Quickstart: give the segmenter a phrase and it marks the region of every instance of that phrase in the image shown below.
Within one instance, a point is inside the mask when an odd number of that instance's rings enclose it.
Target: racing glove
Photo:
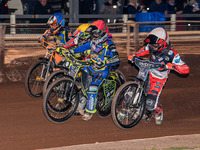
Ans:
[[[105,66],[105,62],[101,60],[96,61],[98,62],[94,62],[91,64],[92,68],[97,69],[97,70],[101,69]]]
[[[105,66],[105,65],[104,61],[98,61],[96,64],[101,68]]]
[[[51,53],[56,49],[50,46],[47,46],[46,48],[49,53]]]
[[[170,69],[171,70],[175,69],[175,65],[171,63],[167,63],[165,66],[166,69]]]
[[[128,61],[131,61],[129,62],[134,63],[136,56],[134,55],[129,55],[128,57]]]
[[[69,50],[62,47],[59,47],[56,49],[57,53],[58,53],[65,57],[70,54]]]
[[[43,35],[39,38],[38,42],[41,43],[42,43],[45,38]]]
[[[46,38],[50,35],[49,30],[46,30],[44,34],[40,37],[38,42],[42,43],[43,41],[44,43],[45,38]]]

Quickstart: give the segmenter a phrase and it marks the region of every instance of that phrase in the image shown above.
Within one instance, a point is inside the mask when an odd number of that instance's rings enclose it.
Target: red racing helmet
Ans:
[[[109,30],[106,24],[103,20],[98,20],[94,22],[90,25],[91,30],[90,28],[90,30],[92,41],[94,45],[97,45],[103,42],[109,37],[112,35],[109,34]]]

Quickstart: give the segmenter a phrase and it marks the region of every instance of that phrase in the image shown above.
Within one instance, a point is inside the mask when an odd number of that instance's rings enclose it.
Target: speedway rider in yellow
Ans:
[[[110,35],[108,32],[108,28],[105,23],[101,20],[96,20],[98,21],[93,22],[88,29],[90,30],[91,37],[91,41],[77,48],[73,49],[73,53],[78,53],[83,52],[86,50],[91,49],[91,56],[90,58],[92,63],[89,67],[85,67],[84,69],[88,74],[92,74],[94,75],[92,81],[89,86],[89,90],[87,91],[88,99],[86,106],[85,113],[82,118],[84,120],[88,121],[93,115],[96,111],[96,98],[98,91],[98,89],[103,82],[104,79],[106,79],[109,73],[112,68],[115,69],[118,67],[119,63],[119,57],[118,53],[114,44],[109,37]]]
[[[57,52],[64,52],[66,48],[67,49],[73,49],[82,45],[90,41],[90,36],[89,32],[86,32],[87,28],[88,29],[90,25],[88,22],[87,24],[83,24],[78,27],[71,37],[71,38],[66,44],[61,47],[59,48],[61,49],[57,49]],[[85,60],[89,58],[90,56],[90,50],[80,53],[75,54],[75,57],[83,57],[84,59]]]

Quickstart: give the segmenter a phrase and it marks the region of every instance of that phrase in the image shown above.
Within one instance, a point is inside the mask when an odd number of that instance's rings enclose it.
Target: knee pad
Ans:
[[[157,96],[155,95],[148,94],[150,95],[147,96],[146,105],[147,110],[150,110],[148,111],[153,112],[156,107],[155,104],[156,106],[156,102]]]

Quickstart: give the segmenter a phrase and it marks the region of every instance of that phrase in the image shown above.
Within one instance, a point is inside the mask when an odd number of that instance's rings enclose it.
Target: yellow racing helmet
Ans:
[[[86,30],[90,27],[90,23],[86,23],[88,24],[83,24],[78,27],[76,31],[79,31],[78,38],[78,45],[81,45],[85,43],[89,42],[90,38],[90,33]]]
[[[77,30],[79,30],[83,32],[85,32],[88,28],[90,25],[90,23],[86,23],[88,24],[83,24],[78,27]]]

